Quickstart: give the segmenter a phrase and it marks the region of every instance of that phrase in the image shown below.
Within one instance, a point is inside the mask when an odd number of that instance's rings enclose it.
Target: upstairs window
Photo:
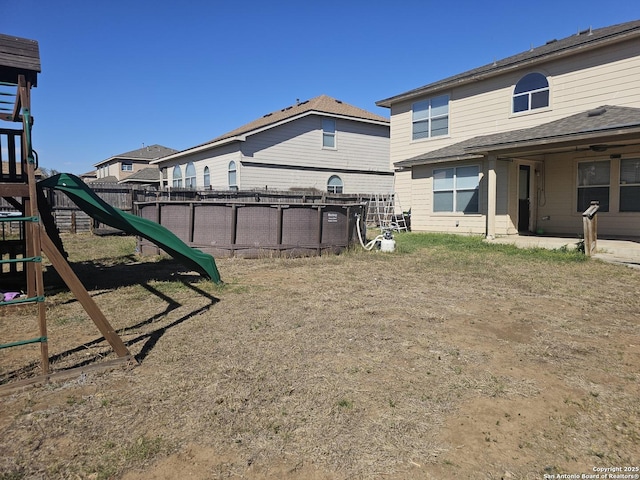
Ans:
[[[175,166],[173,170],[172,178],[173,178],[172,186],[175,188],[181,188],[182,186],[182,174],[181,169],[179,166]]]
[[[133,164],[130,162],[126,162],[121,163],[121,171],[126,171],[128,172],[133,171]]]
[[[577,212],[584,212],[590,205],[592,201],[599,201],[599,212],[609,212],[610,184],[610,160],[605,161],[596,161],[582,162],[578,163],[577,200]]]
[[[412,139],[417,140],[440,136],[448,135],[449,103],[449,95],[443,95],[426,100],[414,103],[412,106]]]
[[[322,147],[325,148],[336,149],[336,124],[335,120],[331,119],[322,119]]]
[[[516,85],[514,90],[513,103],[513,113],[528,111],[549,106],[549,84],[547,78],[543,75],[539,73],[529,73],[520,79]]]
[[[640,159],[622,159],[620,163],[620,204],[619,211],[624,212],[640,212]]]
[[[187,166],[186,168],[185,177],[185,187],[188,188],[192,188],[192,189],[196,188],[196,170],[194,165],[191,161]]]
[[[338,194],[343,193],[343,183],[340,177],[335,175],[334,175],[330,177],[328,181],[327,188],[328,193],[334,193]]]
[[[205,189],[209,189],[211,185],[210,180],[210,171],[208,166],[205,166],[204,171],[203,186],[204,184]]]
[[[229,188],[232,189],[237,189],[237,180],[236,176],[237,172],[236,167],[236,162],[234,161],[230,161],[228,167],[228,180]]]
[[[433,172],[433,212],[448,212],[479,213],[479,166],[465,166],[456,168],[436,169]]]

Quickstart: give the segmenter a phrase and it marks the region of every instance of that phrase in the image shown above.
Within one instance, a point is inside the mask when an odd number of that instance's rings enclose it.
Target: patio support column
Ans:
[[[495,239],[496,224],[497,184],[496,166],[497,160],[495,155],[488,155],[487,187],[487,204],[486,227],[486,239]]]

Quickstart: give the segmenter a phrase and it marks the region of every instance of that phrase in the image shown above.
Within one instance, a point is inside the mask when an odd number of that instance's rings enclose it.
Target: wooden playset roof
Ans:
[[[39,46],[37,41],[8,35],[0,34],[0,82],[17,84],[19,75],[23,74],[28,82],[35,87],[37,84],[37,74],[41,72],[41,66],[39,52]]]

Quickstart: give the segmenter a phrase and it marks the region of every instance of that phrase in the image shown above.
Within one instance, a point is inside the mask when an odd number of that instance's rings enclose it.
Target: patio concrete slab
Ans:
[[[638,238],[612,239],[597,239],[596,253],[592,257],[600,260],[615,263],[623,264],[635,268],[640,268],[640,237]],[[558,249],[564,247],[571,249],[577,248],[579,238],[526,235],[509,235],[511,236],[498,237],[492,240],[486,240],[492,243],[512,244],[520,248],[537,248]]]

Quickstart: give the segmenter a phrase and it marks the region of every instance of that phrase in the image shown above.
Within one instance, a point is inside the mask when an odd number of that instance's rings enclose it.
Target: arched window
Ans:
[[[196,170],[194,164],[191,162],[187,164],[187,165],[185,173],[185,187],[188,188],[195,189],[196,187]]]
[[[520,79],[515,86],[513,100],[513,113],[528,111],[549,106],[549,84],[547,78],[543,75],[539,73],[529,73]]]
[[[182,174],[180,166],[175,166],[173,170],[173,176],[172,174],[173,179],[172,186],[175,188],[180,188],[183,186],[182,181]]]
[[[329,178],[327,185],[327,189],[328,193],[343,193],[343,183],[340,177],[335,175],[334,175]]]
[[[210,171],[208,166],[205,166],[204,171],[203,185],[205,189],[210,189],[211,184],[210,181]]]
[[[235,161],[231,161],[230,163],[229,161],[228,172],[228,178],[229,188],[232,189],[237,189],[236,163]]]

